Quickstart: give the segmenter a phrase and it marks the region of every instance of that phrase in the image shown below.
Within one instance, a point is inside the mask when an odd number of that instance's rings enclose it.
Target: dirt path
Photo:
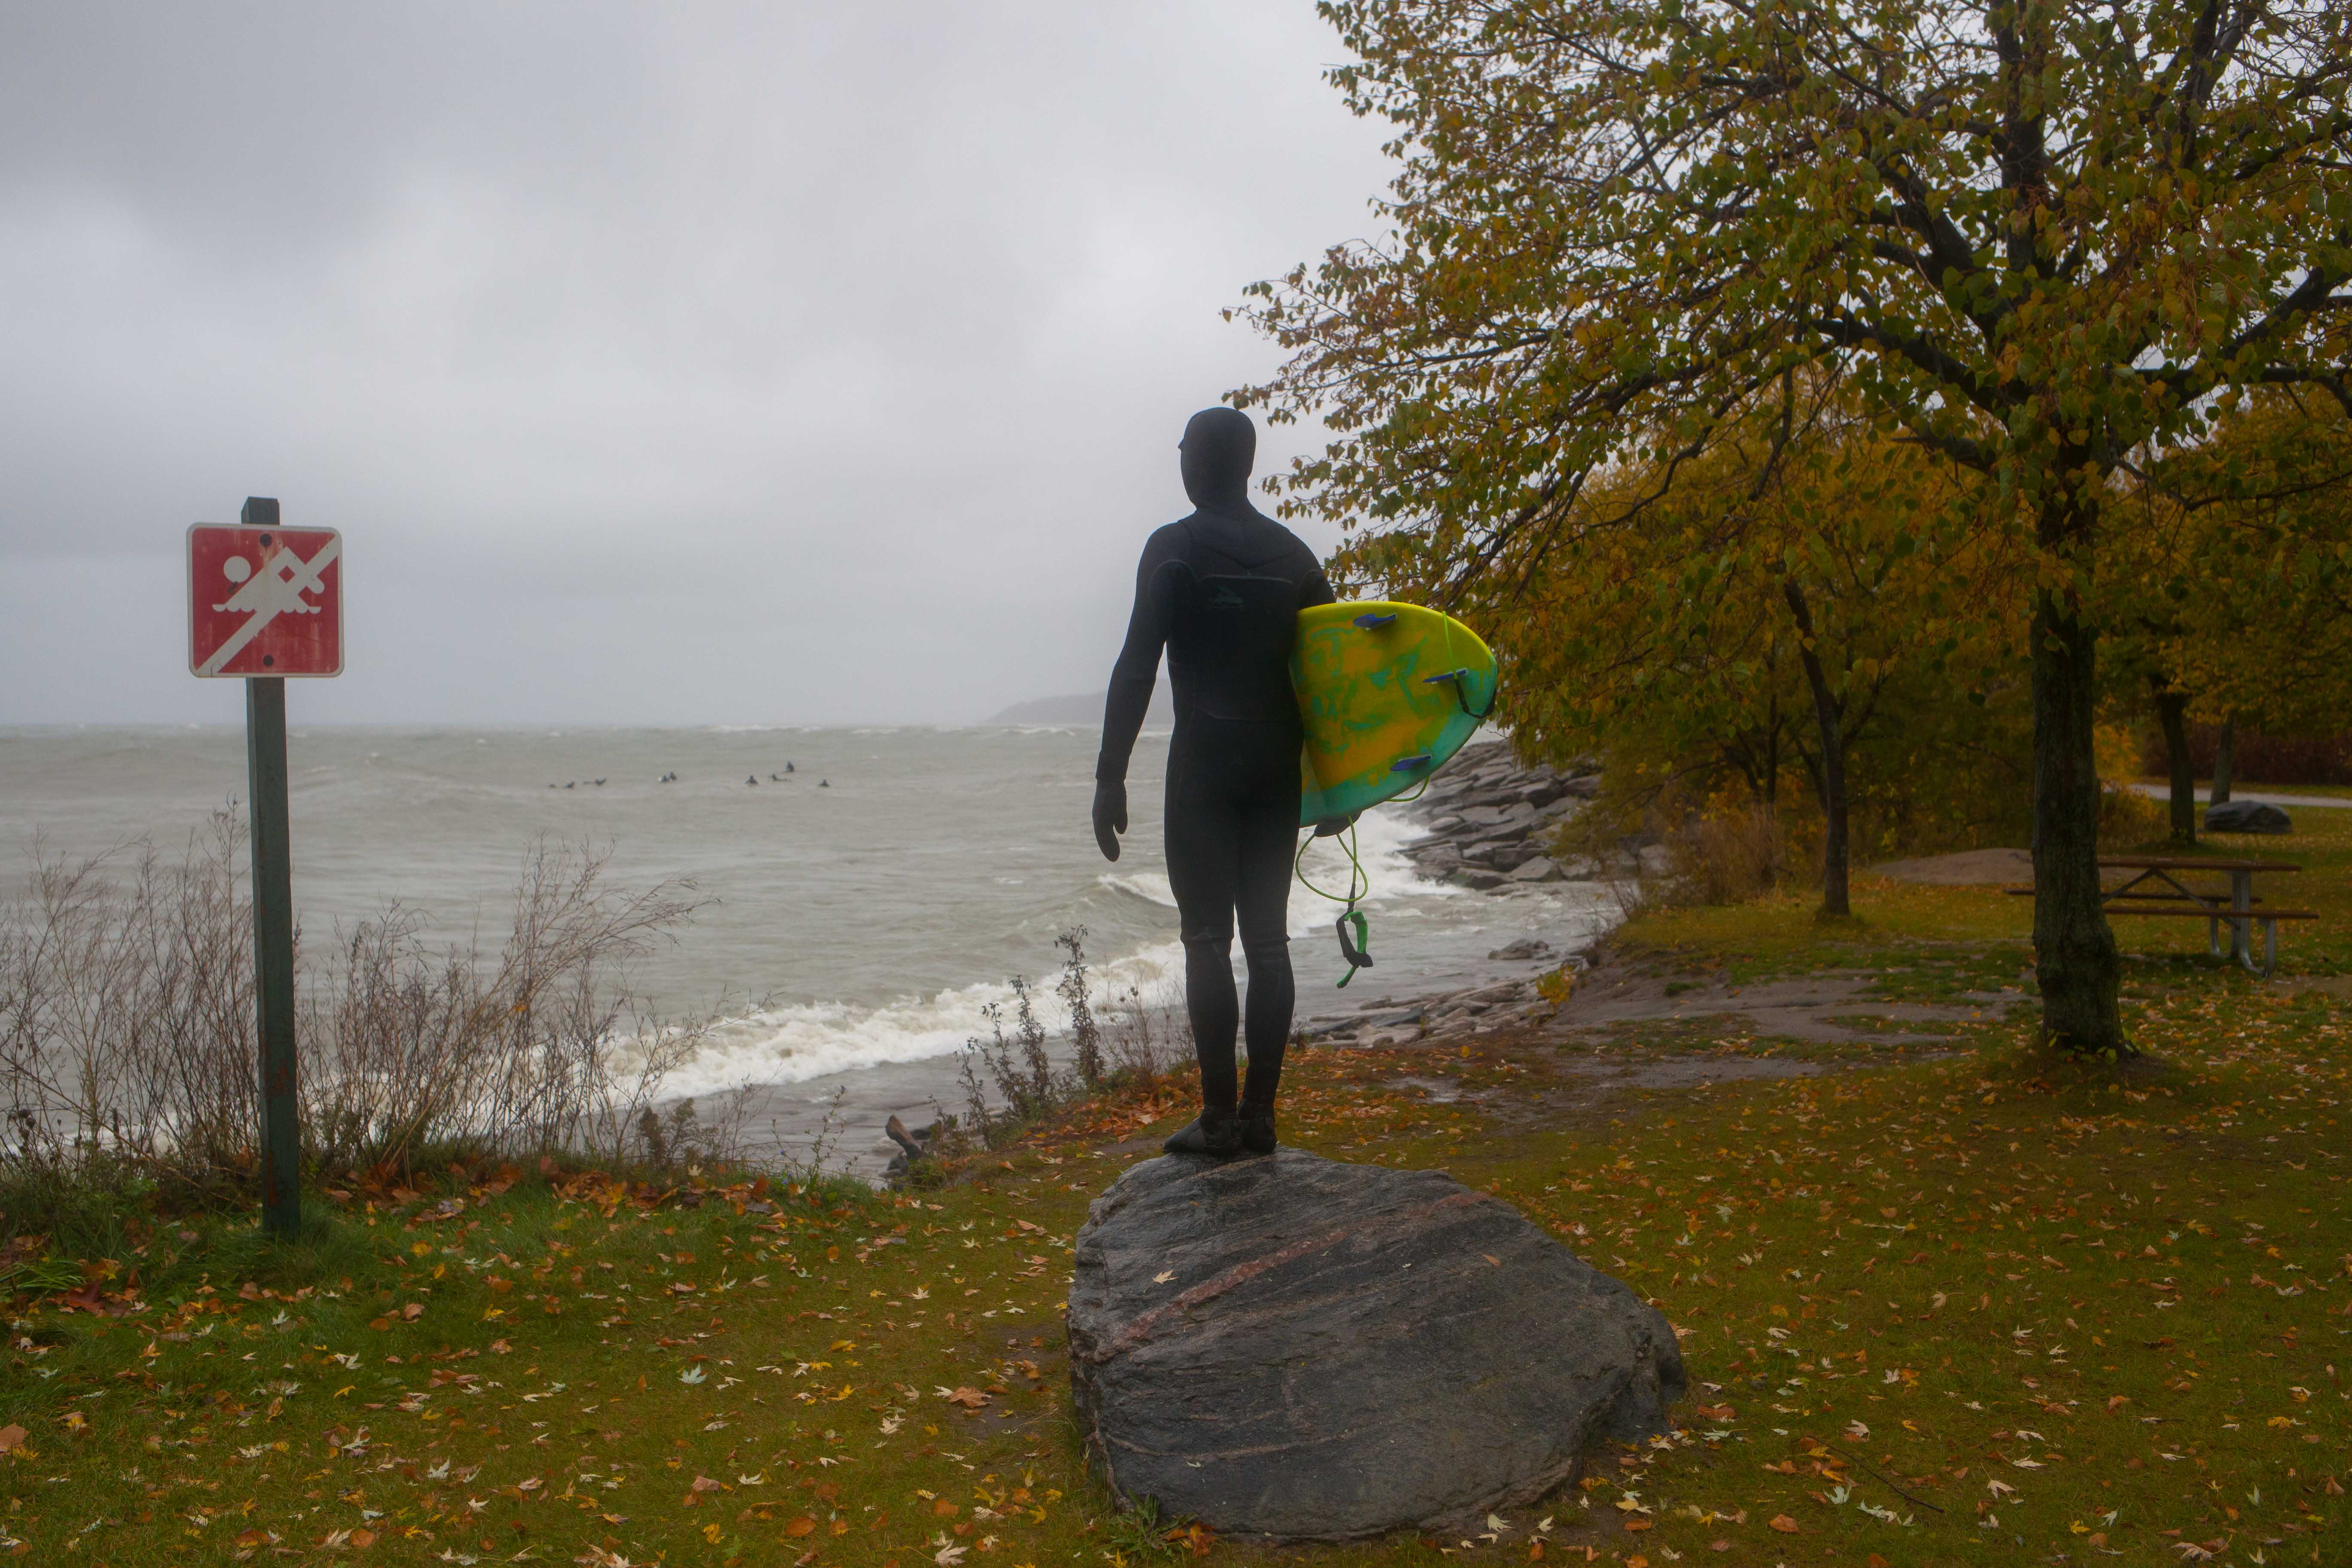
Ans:
[[[1611,963],[1605,954],[1544,1026],[1547,1033],[1606,1037],[1624,1025],[1725,1017],[1743,1019],[1756,1035],[1821,1044],[1937,1046],[1946,1042],[1941,1032],[1855,1026],[1857,1019],[1883,1020],[1889,1026],[1920,1022],[1961,1023],[1979,1020],[1990,1011],[2028,999],[2023,989],[1961,993],[1961,1005],[1893,1002],[1871,996],[1877,971],[1838,971],[1739,986],[1719,981],[1667,978]]]

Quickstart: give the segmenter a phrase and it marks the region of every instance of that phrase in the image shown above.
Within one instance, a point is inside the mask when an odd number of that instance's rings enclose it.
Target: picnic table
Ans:
[[[2266,978],[2275,968],[2277,921],[2315,920],[2314,911],[2269,908],[2253,891],[2254,878],[2263,873],[2298,873],[2300,866],[2283,862],[2155,856],[2100,857],[2100,869],[2137,873],[2102,893],[2103,909],[2109,914],[2201,918],[2208,922],[2209,952],[2214,957],[2240,963],[2250,971]],[[2229,877],[2229,889],[2191,888],[2176,874],[2221,874]],[[2263,958],[2258,967],[2253,959],[2253,929],[2259,925],[2263,934]],[[2231,944],[2225,956],[2221,943],[2221,929],[2228,926]],[[2032,896],[2033,888],[2010,889],[2014,895]]]

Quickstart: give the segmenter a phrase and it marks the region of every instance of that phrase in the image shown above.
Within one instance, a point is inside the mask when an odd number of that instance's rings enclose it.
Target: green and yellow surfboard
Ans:
[[[1316,606],[1299,613],[1291,671],[1304,725],[1302,826],[1343,823],[1370,806],[1418,787],[1464,745],[1492,709],[1498,676],[1494,654],[1468,626],[1433,609],[1393,602],[1359,602]]]

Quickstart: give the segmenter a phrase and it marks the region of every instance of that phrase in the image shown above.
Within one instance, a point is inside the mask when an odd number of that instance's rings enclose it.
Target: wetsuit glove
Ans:
[[[1115,862],[1121,857],[1118,837],[1128,828],[1127,795],[1124,782],[1119,780],[1098,780],[1092,807],[1092,822],[1098,846],[1107,859]]]

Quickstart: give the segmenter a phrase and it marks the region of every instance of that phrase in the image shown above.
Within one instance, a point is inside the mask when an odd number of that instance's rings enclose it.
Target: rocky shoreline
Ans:
[[[1593,878],[1598,868],[1585,858],[1555,859],[1550,842],[1559,826],[1600,792],[1599,763],[1582,758],[1566,769],[1519,763],[1507,742],[1493,741],[1466,748],[1431,784],[1411,809],[1427,831],[1403,849],[1423,876],[1482,889]]]
[[[1484,891],[1634,877],[1645,868],[1646,849],[1635,849],[1605,867],[1583,857],[1556,857],[1552,845],[1558,828],[1600,792],[1599,762],[1581,758],[1563,768],[1521,763],[1499,738],[1465,748],[1409,809],[1425,832],[1401,848],[1421,876]],[[1546,1020],[1559,1005],[1538,988],[1545,973],[1586,967],[1582,951],[1561,951],[1539,938],[1524,938],[1488,952],[1488,962],[1524,968],[1524,973],[1464,989],[1404,999],[1385,996],[1361,1005],[1360,1016],[1321,1019],[1301,1026],[1298,1038],[1311,1045],[1381,1047],[1461,1039]]]

